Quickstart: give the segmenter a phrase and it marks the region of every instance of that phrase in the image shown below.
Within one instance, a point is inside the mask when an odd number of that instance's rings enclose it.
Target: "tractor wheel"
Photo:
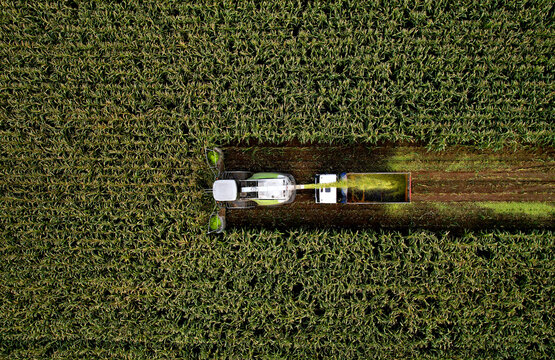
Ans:
[[[253,208],[257,205],[254,201],[246,200],[237,200],[239,201],[227,202],[226,204],[226,208],[229,209],[246,209]]]
[[[225,179],[241,180],[245,180],[249,178],[252,174],[251,172],[245,171],[225,171],[222,178]]]

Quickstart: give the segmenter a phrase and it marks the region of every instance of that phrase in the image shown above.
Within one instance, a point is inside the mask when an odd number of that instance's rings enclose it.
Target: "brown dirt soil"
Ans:
[[[509,172],[505,171],[499,172],[495,171],[469,172],[428,172],[420,171],[412,173],[412,201],[416,202],[425,201],[461,201],[465,202],[474,201],[555,201],[555,172],[544,172],[546,168],[538,168],[539,171]]]
[[[409,228],[453,229],[510,228],[526,229],[533,228],[553,228],[554,219],[550,216],[532,219],[523,215],[501,215],[473,205],[475,201],[490,201],[547,202],[555,204],[555,151],[551,149],[502,152],[480,151],[466,147],[458,147],[442,152],[428,152],[424,147],[396,146],[367,147],[363,146],[310,146],[228,147],[224,149],[226,170],[277,171],[292,174],[298,183],[313,183],[315,174],[322,173],[398,171],[412,171],[412,204],[394,206],[370,205],[314,204],[313,191],[298,192],[294,203],[276,207],[258,207],[253,209],[227,211],[227,224],[231,227],[254,227],[276,228],[311,227],[384,228],[404,229]]]

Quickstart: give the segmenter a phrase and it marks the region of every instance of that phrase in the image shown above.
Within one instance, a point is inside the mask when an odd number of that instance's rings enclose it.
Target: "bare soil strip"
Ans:
[[[278,207],[259,207],[254,209],[228,211],[226,216],[229,227],[246,227],[257,226],[271,228],[310,227],[387,228],[403,229],[410,228],[455,229],[508,228],[530,229],[537,228],[552,228],[555,219],[552,212],[538,216],[522,213],[499,213],[480,206],[476,202],[543,202],[555,207],[555,151],[551,149],[502,152],[480,151],[466,147],[458,147],[442,152],[428,152],[425,148],[408,146],[353,147],[337,146],[267,146],[263,147],[224,147],[226,170],[278,171],[292,174],[298,183],[313,183],[315,174],[322,173],[398,171],[412,171],[412,204],[402,205],[335,205],[315,204],[312,191],[299,192],[294,203]]]

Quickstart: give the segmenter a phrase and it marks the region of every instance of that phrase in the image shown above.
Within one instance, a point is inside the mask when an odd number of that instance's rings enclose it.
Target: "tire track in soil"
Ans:
[[[412,202],[429,201],[468,201],[542,201],[555,202],[555,180],[552,173],[543,167],[537,167],[537,171],[515,172],[426,172],[412,172]]]
[[[313,183],[315,174],[324,173],[399,171],[412,171],[412,203],[395,207],[380,205],[315,204],[312,191],[298,192],[294,203],[282,206],[228,211],[226,217],[229,227],[289,228],[294,227],[381,228],[398,229],[419,228],[456,230],[461,229],[506,228],[522,229],[553,228],[554,218],[550,216],[537,219],[504,214],[496,214],[489,210],[475,206],[476,202],[488,201],[547,202],[555,205],[555,158],[553,149],[528,150],[506,153],[480,151],[465,147],[458,147],[442,152],[428,152],[425,148],[413,146],[350,147],[340,146],[257,146],[253,147],[230,147],[224,148],[226,170],[271,171],[285,172],[293,175],[298,183]]]

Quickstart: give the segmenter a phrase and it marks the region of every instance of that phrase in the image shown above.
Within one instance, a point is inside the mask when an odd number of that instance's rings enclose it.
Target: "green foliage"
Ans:
[[[77,136],[118,136],[123,140],[153,139],[174,141],[189,135],[203,142],[222,145],[234,141],[260,141],[281,142],[295,139],[328,143],[336,142],[421,141],[433,148],[465,143],[486,147],[515,146],[519,144],[554,145],[552,55],[555,51],[553,28],[549,26],[551,4],[547,1],[522,4],[512,1],[449,2],[421,1],[360,2],[347,0],[332,4],[281,2],[215,2],[211,4],[180,2],[131,2],[124,5],[110,2],[15,2],[3,5],[0,54],[4,60],[1,78],[4,121],[15,133],[45,137],[64,137],[70,142]],[[24,123],[35,128],[30,134]]]
[[[515,150],[507,149],[500,151],[479,150],[472,146],[452,146],[445,152],[429,151],[411,146],[396,146],[392,148],[393,154],[385,158],[387,163],[386,168],[391,171],[425,171],[458,172],[474,172],[493,171],[522,172],[529,167],[545,165],[549,170],[549,164],[555,162],[555,154],[552,147],[547,147],[540,150],[532,149],[522,146]]]
[[[401,358],[418,355],[470,357],[478,353],[488,357],[541,357],[551,352],[553,321],[549,313],[553,299],[553,232],[468,234],[461,237],[418,231],[407,234],[367,232],[295,231],[284,233],[273,232],[231,231],[222,237],[170,232],[166,237],[145,237],[131,221],[121,225],[118,234],[110,232],[112,227],[98,228],[96,241],[90,236],[75,237],[71,232],[46,231],[31,237],[22,232],[8,238],[1,253],[0,271],[2,291],[1,312],[2,352],[11,358],[52,355],[56,357],[106,355],[118,357],[128,354],[136,358],[175,357],[197,354],[210,358],[238,354],[242,357],[273,356],[314,357],[318,355],[351,358],[355,356]],[[95,217],[85,219],[95,226]]]
[[[504,214],[523,214],[532,217],[551,217],[555,216],[555,207],[552,203],[536,202],[479,202],[475,205],[492,210],[497,213]]]
[[[209,175],[202,150],[204,146],[242,141],[363,142],[420,141],[433,148],[465,143],[492,148],[525,144],[553,146],[552,4],[523,2],[375,2],[341,1],[336,4],[269,2],[190,2],[2,1],[0,8],[0,313],[0,356],[8,358],[67,358],[288,357],[406,357],[415,355],[446,357],[550,357],[553,353],[553,233],[479,233],[461,237],[417,231],[409,234],[365,232],[235,230],[222,237],[203,236],[212,202],[202,194]]]

